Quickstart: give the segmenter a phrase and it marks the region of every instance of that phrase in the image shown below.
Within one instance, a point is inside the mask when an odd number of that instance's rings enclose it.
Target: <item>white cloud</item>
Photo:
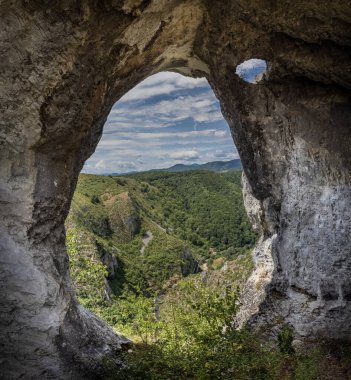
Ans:
[[[104,160],[100,160],[98,163],[94,164],[89,164],[85,165],[84,170],[85,172],[96,173],[112,173],[110,172],[122,173],[140,169],[142,164],[142,162],[124,161],[114,160],[110,160],[107,162]],[[100,162],[103,161],[105,162]]]
[[[245,61],[238,65],[236,69],[238,71],[246,71],[251,70],[258,67],[264,67],[266,66],[266,62],[264,60],[260,59],[253,58]]]
[[[204,78],[197,79],[181,76],[181,75],[169,72],[164,72],[152,76],[146,79],[120,99],[120,102],[134,101],[147,99],[153,96],[169,94],[176,91],[192,88],[203,87],[208,86],[207,80]]]
[[[188,88],[192,89],[196,87],[204,87],[208,86],[207,80],[204,78],[194,78],[188,77],[171,72],[162,72],[155,75],[149,77],[140,83],[137,87],[144,87],[155,86],[164,83],[173,83],[176,87]]]
[[[227,150],[228,151],[222,150],[217,150],[210,152],[207,153],[206,156],[208,160],[230,160],[234,159],[239,158],[239,156],[236,150],[235,151],[233,146],[233,149]]]
[[[218,108],[218,102],[211,91],[194,96],[181,96],[168,100],[163,100],[150,104],[118,105],[112,110],[107,123],[108,129],[112,125],[118,129],[120,122],[123,129],[132,123],[136,126],[148,126],[152,128],[159,124],[163,127],[169,126],[171,122],[178,122],[190,118],[197,122],[206,123],[224,119]]]
[[[101,169],[105,168],[106,164],[105,165],[105,160],[103,159],[101,160],[99,160],[94,166],[95,169]]]
[[[219,137],[225,137],[227,136],[227,132],[223,130],[217,130],[214,132],[214,136]]]
[[[196,80],[173,73],[165,72],[150,77],[128,93],[113,107],[107,120],[102,138],[94,154],[86,163],[84,171],[93,173],[126,172],[136,170],[147,170],[153,168],[163,168],[182,162],[188,163],[192,161],[200,163],[232,157],[227,153],[235,151],[229,131],[223,119],[218,102],[207,82],[204,78]],[[161,95],[156,99],[154,95]]]
[[[222,138],[222,137],[226,136],[226,132],[214,129],[206,129],[201,131],[197,130],[193,130],[184,132],[137,132],[131,133],[123,131],[123,132],[115,131],[114,136],[118,138],[113,138],[103,139],[100,143],[100,147],[111,146],[116,146],[122,143],[121,141],[130,140],[134,142],[137,140],[144,140],[153,141],[161,139],[171,139],[171,141],[176,141],[174,140],[180,138],[185,138],[187,139],[197,137],[195,138],[206,136],[206,137],[210,136]]]
[[[172,158],[176,160],[195,160],[199,158],[200,158],[199,153],[198,151],[194,150],[186,150],[184,151],[178,151],[174,153],[170,154],[170,158]]]
[[[245,61],[237,66],[236,69],[236,74],[243,79],[248,82],[252,83],[256,83],[256,81],[255,77],[259,74],[265,73],[267,65],[265,60],[254,58]]]
[[[170,84],[165,83],[155,87],[145,87],[137,88],[132,91],[129,92],[120,99],[120,102],[132,101],[147,99],[153,96],[160,95],[168,94],[176,90],[176,88]]]

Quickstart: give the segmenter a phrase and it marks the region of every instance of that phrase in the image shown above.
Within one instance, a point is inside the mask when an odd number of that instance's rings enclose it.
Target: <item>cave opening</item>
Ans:
[[[1,75],[1,221],[0,372],[7,378],[78,378],[96,379],[98,370],[110,358],[126,368],[121,348],[127,342],[99,319],[78,304],[71,287],[64,224],[79,173],[101,137],[103,124],[114,102],[139,82],[153,73],[173,69],[193,77],[206,76],[220,101],[223,113],[230,127],[244,167],[245,206],[261,236],[254,251],[256,275],[245,289],[242,319],[264,329],[271,339],[279,330],[284,331],[285,343],[291,343],[291,332],[282,329],[285,324],[292,326],[295,342],[303,344],[316,337],[350,340],[351,323],[350,280],[351,223],[350,170],[351,166],[349,38],[350,13],[345,1],[329,7],[317,1],[291,3],[273,2],[149,1],[59,2],[45,7],[39,2],[2,2]],[[266,59],[269,65],[269,81],[263,80],[254,86],[244,82],[235,72],[237,65],[250,57]],[[93,224],[97,231],[111,233],[104,214],[99,208],[106,202],[106,213],[114,197],[101,198],[98,194],[91,194],[84,212],[95,206],[100,222]],[[101,237],[92,241],[100,256],[109,262],[105,252],[110,249]],[[152,186],[139,186],[140,197],[156,195]],[[206,369],[205,363],[195,362],[197,355],[188,355],[189,363],[196,369]],[[101,264],[98,268],[90,268],[90,278],[99,277],[101,267],[105,274],[107,269]],[[328,368],[335,374],[331,359],[318,368],[323,372]],[[118,198],[128,212],[128,196]],[[229,368],[228,378],[235,378],[235,365]],[[91,241],[85,236],[80,241],[89,249]],[[190,202],[182,202],[184,212],[193,206]],[[112,178],[104,176],[105,180],[123,188]],[[84,287],[85,294],[93,294],[90,287]],[[263,363],[254,360],[261,373]],[[279,270],[273,272],[272,257]],[[163,360],[158,368],[163,369],[168,360]],[[286,361],[278,375],[285,374]],[[266,358],[257,351],[255,359]],[[153,238],[144,251],[152,248]],[[210,352],[223,353],[221,347]],[[203,340],[210,338],[204,329]],[[81,200],[88,198],[83,190]],[[86,262],[75,256],[82,265]],[[248,378],[241,374],[236,378]]]
[[[264,59],[252,58],[247,60],[246,60],[236,66],[235,73],[244,81],[252,84],[256,84],[262,80],[267,71],[267,63]]]
[[[229,127],[221,112],[219,103],[205,78],[192,78],[173,72],[162,72],[151,76],[141,82],[114,104],[105,123],[102,137],[94,153],[85,163],[82,172],[93,174],[109,174],[113,173],[122,174],[129,172],[165,168],[178,164],[203,164],[210,161],[219,161],[239,159],[239,155],[233,143]]]
[[[190,305],[181,303],[175,307],[174,300],[185,295],[196,298],[204,292],[203,304],[210,301],[207,297],[218,297],[222,300],[224,292],[232,303],[226,312],[237,313],[238,297],[236,286],[243,284],[253,270],[251,251],[257,239],[245,212],[241,189],[241,164],[227,123],[223,118],[218,101],[205,78],[195,79],[172,72],[162,72],[149,77],[127,93],[113,106],[105,124],[103,134],[94,154],[86,161],[78,182],[66,223],[67,249],[70,260],[70,269],[73,286],[81,304],[104,319],[111,327],[138,342],[155,339],[155,327],[162,320],[169,320],[170,307],[185,308]],[[178,290],[182,287],[186,289],[184,294]],[[241,277],[238,281],[233,281],[233,277]]]

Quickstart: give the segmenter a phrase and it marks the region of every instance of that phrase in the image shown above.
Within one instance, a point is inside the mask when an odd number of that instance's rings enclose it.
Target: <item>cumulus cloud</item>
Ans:
[[[101,160],[95,164],[89,164],[89,163],[85,166],[85,170],[86,172],[97,173],[105,173],[103,174],[114,172],[118,173],[122,173],[129,172],[135,170],[139,167],[140,163],[136,163],[132,161],[109,160]]]
[[[199,123],[206,123],[224,119],[218,108],[218,102],[212,93],[205,92],[197,95],[189,96],[180,95],[168,100],[164,100],[156,101],[151,104],[147,103],[134,107],[130,105],[124,105],[118,106],[112,110],[108,122],[108,127],[113,126],[118,127],[118,123],[124,123],[123,128],[127,122],[130,126],[132,120],[135,126],[143,125],[144,127],[148,126],[154,128],[160,125],[163,127],[169,126],[170,121],[177,122],[190,118]]]
[[[87,161],[83,171],[95,173],[122,172],[137,170],[147,170],[153,168],[164,168],[183,161],[188,163],[192,161],[201,163],[216,159],[222,159],[216,156],[215,151],[219,150],[236,152],[228,127],[221,114],[219,104],[213,92],[205,79],[195,79],[182,76],[178,74],[166,72],[151,76],[133,89],[114,105],[106,122],[103,135],[94,155]],[[231,156],[222,154],[223,159]]]
[[[232,146],[228,146],[227,148],[214,150],[212,149],[207,150],[205,154],[204,153],[204,158],[203,162],[214,161],[226,161],[236,159],[240,158],[239,157],[237,150]]]
[[[186,160],[186,161],[199,159],[200,157],[199,152],[196,150],[186,150],[184,151],[178,151],[171,154],[170,153],[170,158],[172,158],[176,160],[182,160],[180,161]]]
[[[130,91],[120,99],[120,102],[134,101],[147,99],[154,96],[164,95],[169,93],[186,89],[192,89],[198,87],[204,87],[209,86],[205,78],[196,79],[183,76],[174,73],[168,72],[164,72],[150,77],[145,80],[131,91]]]
[[[248,82],[252,83],[256,83],[256,76],[265,72],[267,67],[266,63],[267,62],[261,59],[254,58],[245,61],[237,66],[236,69],[236,74],[243,79]]]
[[[226,137],[227,135],[227,131],[221,130],[216,130],[214,133],[215,136],[218,137]]]
[[[223,137],[227,135],[226,131],[224,131],[213,129],[206,129],[201,131],[197,130],[193,130],[184,132],[154,132],[150,131],[146,132],[138,132],[132,133],[124,132],[115,132],[115,136],[120,140],[125,139],[134,141],[139,139],[143,139],[151,141],[162,139],[176,139],[197,137],[206,136]],[[118,140],[110,139],[101,142],[101,146],[114,145],[118,144]]]

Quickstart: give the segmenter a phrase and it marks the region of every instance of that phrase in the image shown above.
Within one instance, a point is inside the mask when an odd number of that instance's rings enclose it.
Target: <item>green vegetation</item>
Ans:
[[[251,228],[244,210],[240,183],[241,171],[218,173],[203,171],[173,173],[159,172],[141,173],[122,177],[85,175],[80,176],[69,216],[66,223],[68,252],[70,260],[72,282],[80,303],[101,317],[115,329],[133,340],[133,345],[121,353],[127,366],[117,372],[108,361],[102,379],[265,379],[307,380],[328,378],[324,374],[346,374],[350,356],[349,345],[340,351],[340,360],[337,366],[329,361],[329,353],[317,349],[305,355],[297,354],[294,349],[292,332],[287,325],[280,330],[277,346],[262,341],[251,332],[237,330],[232,322],[240,307],[239,291],[254,268],[250,253],[257,237]]]
[[[106,277],[108,274],[106,267],[102,263],[96,255],[84,254],[90,249],[91,243],[88,237],[83,234],[78,235],[78,234],[73,228],[68,228],[66,235],[66,240],[67,250],[69,254],[71,276],[76,293],[79,300],[82,305],[90,309],[96,310],[97,307],[104,304],[104,292]]]
[[[80,176],[67,223],[68,230],[73,229],[77,235],[84,235],[86,239],[96,243],[91,245],[91,251],[95,251],[95,258],[108,255],[117,257],[119,265],[118,275],[109,276],[109,285],[115,294],[121,294],[124,289],[140,290],[147,296],[167,287],[181,277],[197,272],[201,266],[211,267],[235,258],[248,253],[255,243],[256,235],[252,230],[244,210],[240,183],[241,171],[218,173],[202,171],[171,173],[158,172],[142,173],[123,177],[84,175]],[[145,241],[149,235],[153,237],[145,245]]]
[[[153,203],[154,208],[157,212],[153,214],[164,227],[172,230],[176,235],[198,247],[205,258],[209,257],[209,247],[216,251],[225,251],[228,259],[232,258],[252,247],[256,239],[256,235],[252,230],[243,206],[241,187],[241,171],[233,171],[225,173],[217,173],[201,171],[175,173],[157,172],[135,174],[129,177],[145,182],[148,190],[146,198]],[[154,187],[158,191],[153,191]]]
[[[110,379],[126,378],[131,379],[215,379],[219,378],[228,379],[273,379],[276,375],[278,357],[266,347],[262,347],[246,332],[236,330],[232,324],[232,319],[238,310],[239,306],[237,289],[229,285],[223,286],[218,284],[202,282],[201,276],[193,278],[182,279],[163,301],[156,319],[153,307],[143,308],[144,302],[142,296],[131,302],[133,308],[144,311],[144,315],[139,314],[135,316],[132,323],[134,334],[140,333],[139,343],[129,352],[125,353],[124,358],[128,365],[125,371],[116,375],[110,375],[114,372],[109,369]],[[141,302],[140,308],[137,302]]]
[[[232,324],[233,317],[239,309],[237,283],[233,282],[232,272],[227,272],[220,282],[215,276],[206,280],[199,274],[182,279],[173,287],[161,301],[144,297],[134,293],[127,294],[119,299],[118,310],[109,310],[107,314],[116,316],[114,320],[109,320],[110,324],[132,337],[135,343],[132,347],[121,354],[127,366],[117,373],[113,366],[107,364],[103,379],[148,379],[152,380],[179,379],[202,379],[284,380],[348,379],[350,372],[351,347],[349,343],[342,346],[333,347],[329,341],[317,348],[298,354],[291,350],[291,331],[285,326],[281,332],[283,345],[278,347],[272,342],[263,341],[250,331],[238,330]],[[238,270],[245,269],[237,266]]]
[[[293,333],[292,329],[288,326],[284,326],[282,330],[280,332],[278,336],[278,344],[280,349],[282,353],[289,354],[293,354],[295,351],[292,345],[293,341]]]

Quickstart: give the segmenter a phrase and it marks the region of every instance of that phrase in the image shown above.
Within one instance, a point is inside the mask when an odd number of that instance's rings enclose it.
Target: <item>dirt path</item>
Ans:
[[[153,239],[153,235],[151,231],[147,230],[149,231],[146,231],[142,238],[142,241],[143,245],[140,251],[141,254],[144,254],[144,251],[147,246],[152,239]]]

